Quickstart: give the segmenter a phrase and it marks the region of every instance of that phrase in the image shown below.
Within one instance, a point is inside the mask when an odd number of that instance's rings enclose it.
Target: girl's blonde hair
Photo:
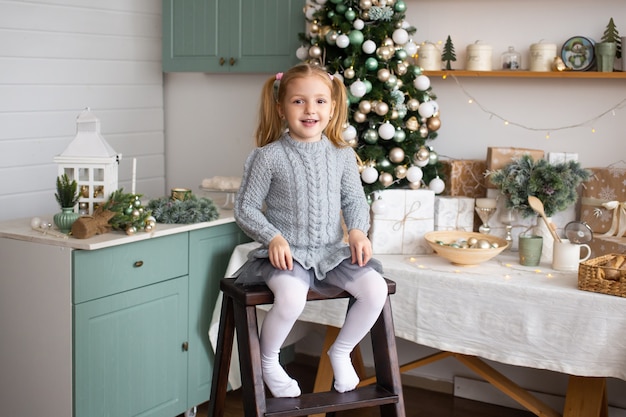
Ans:
[[[258,147],[262,147],[279,139],[287,126],[280,116],[277,104],[284,99],[286,90],[291,80],[298,78],[304,78],[312,76],[318,76],[328,85],[331,91],[331,99],[335,105],[334,113],[324,133],[335,146],[340,147],[348,146],[341,136],[347,122],[348,110],[347,96],[344,84],[340,79],[329,74],[321,67],[306,63],[302,63],[293,67],[283,74],[278,74],[267,79],[263,87],[259,115],[259,121],[256,132],[256,143]]]

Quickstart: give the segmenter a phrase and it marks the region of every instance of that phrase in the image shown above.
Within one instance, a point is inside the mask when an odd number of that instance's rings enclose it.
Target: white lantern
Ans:
[[[100,120],[87,108],[77,117],[76,126],[76,136],[66,149],[53,159],[58,165],[58,175],[67,174],[68,178],[77,182],[80,197],[77,210],[82,214],[92,214],[96,208],[108,200],[110,194],[118,189],[118,166],[122,156],[116,153],[113,149],[100,134]]]

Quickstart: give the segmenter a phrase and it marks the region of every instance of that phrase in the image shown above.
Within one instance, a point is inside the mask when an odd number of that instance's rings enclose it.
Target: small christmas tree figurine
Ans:
[[[452,61],[456,61],[456,57],[455,53],[454,46],[451,40],[451,38],[448,34],[448,36],[443,49],[442,60],[446,62],[446,70],[451,70],[451,66],[450,62]]]
[[[619,33],[613,20],[613,18],[610,18],[609,22],[603,35],[601,39],[602,42],[612,42],[616,44],[616,58],[621,58],[622,54],[621,55],[622,50],[621,39]]]

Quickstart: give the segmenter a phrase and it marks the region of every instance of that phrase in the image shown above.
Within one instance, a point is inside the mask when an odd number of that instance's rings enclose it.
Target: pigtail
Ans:
[[[272,75],[264,84],[262,89],[261,100],[258,119],[258,124],[255,135],[256,139],[256,146],[262,147],[277,140],[284,130],[284,126],[277,109],[275,86],[276,77]]]
[[[332,89],[332,96],[335,103],[334,113],[324,133],[335,146],[340,147],[348,146],[347,144],[343,139],[342,134],[347,124],[348,112],[348,100],[345,86],[339,77],[328,75],[331,79]]]

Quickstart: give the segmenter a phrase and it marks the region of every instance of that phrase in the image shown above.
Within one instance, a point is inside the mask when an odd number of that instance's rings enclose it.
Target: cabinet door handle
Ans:
[[[232,56],[229,61],[230,66],[234,66],[234,65],[236,61]]]
[[[139,267],[143,266],[143,261],[139,260],[141,261],[137,261],[134,263],[134,267],[138,268]]]
[[[219,60],[219,65],[222,66],[225,64],[225,60],[222,56]]]
[[[189,348],[189,344],[188,341],[186,341],[182,343],[182,350],[185,352],[187,352]]]

